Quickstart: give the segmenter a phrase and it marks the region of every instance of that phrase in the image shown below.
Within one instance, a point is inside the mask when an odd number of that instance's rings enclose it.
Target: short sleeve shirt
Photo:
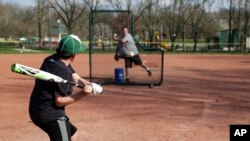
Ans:
[[[36,79],[34,88],[33,89],[30,99],[29,111],[32,121],[39,122],[46,122],[54,120],[61,117],[66,116],[64,107],[60,107],[56,106],[55,99],[55,93],[57,93],[62,96],[64,96],[71,95],[73,88],[73,86],[67,84],[55,83]],[[59,58],[56,54],[46,57],[40,69],[47,72],[54,74],[66,80],[71,81],[72,81],[72,74],[76,72],[74,70],[70,65],[66,66]]]
[[[132,38],[131,34],[128,33],[122,38],[122,42],[126,45],[124,47],[129,51],[134,53],[135,55],[138,54],[138,51],[133,39],[133,36]]]

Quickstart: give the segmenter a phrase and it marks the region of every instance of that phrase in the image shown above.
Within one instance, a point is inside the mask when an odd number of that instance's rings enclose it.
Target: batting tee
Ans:
[[[164,52],[162,50],[150,47],[152,46],[144,46],[142,42],[140,42],[139,35],[135,38],[134,20],[134,16],[130,11],[124,10],[95,10],[90,12],[89,19],[89,66],[90,70],[89,75],[90,81],[103,84],[110,84],[133,85],[142,85],[157,86],[162,84],[163,80],[164,56]],[[141,58],[144,64],[149,67],[152,71],[152,76],[148,76],[147,71],[138,65],[136,67],[133,63],[133,67],[129,69],[129,76],[130,82],[125,81],[117,84],[115,70],[119,69],[123,69],[125,74],[125,64],[124,59],[120,59],[119,61],[115,61],[114,58],[115,51],[117,46],[117,42],[112,40],[114,34],[121,35],[123,26],[129,27],[129,31],[134,38],[137,47]],[[126,76],[119,76],[124,78]]]

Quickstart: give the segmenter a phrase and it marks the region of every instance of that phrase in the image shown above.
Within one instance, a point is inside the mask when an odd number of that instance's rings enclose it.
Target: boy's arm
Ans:
[[[82,90],[67,96],[62,96],[57,93],[55,93],[55,102],[58,107],[62,107],[73,103],[86,96],[89,94],[91,94],[93,90],[91,85],[86,85]]]
[[[79,83],[79,82],[86,85],[91,85],[91,82],[88,81],[81,77],[76,73],[73,73],[72,76],[75,83]]]

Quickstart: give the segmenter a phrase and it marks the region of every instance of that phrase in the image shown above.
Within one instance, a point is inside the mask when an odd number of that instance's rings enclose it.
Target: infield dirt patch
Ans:
[[[229,124],[250,124],[250,55],[165,55],[164,81],[161,86],[150,88],[143,86],[104,85],[104,94],[100,96],[90,95],[71,105],[66,108],[71,121],[77,126],[79,132],[78,141],[95,141],[229,141]],[[30,120],[28,113],[28,106],[30,94],[34,85],[34,80],[35,79],[10,72],[10,66],[14,62],[37,68],[39,68],[43,60],[49,54],[30,55],[32,54],[17,54],[13,55],[0,55],[1,64],[0,75],[0,109],[1,113],[0,120],[0,141],[45,141],[49,140],[46,134],[34,125]],[[75,69],[81,76],[88,77],[89,72],[87,55],[79,55],[73,65]]]

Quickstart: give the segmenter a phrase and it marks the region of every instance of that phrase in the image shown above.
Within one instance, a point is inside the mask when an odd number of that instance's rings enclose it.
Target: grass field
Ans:
[[[19,54],[21,49],[19,48],[14,48],[4,47],[0,47],[0,54]],[[55,50],[47,50],[33,49],[25,49],[23,53],[28,54],[35,54],[40,53],[44,54],[42,53],[47,53],[49,54],[55,52]]]
[[[195,52],[179,51],[174,51],[172,52],[168,51],[164,51],[165,54],[219,54],[240,55],[249,55],[250,53],[250,52],[240,52],[230,51],[232,52],[224,51],[211,51],[203,52],[199,51]],[[54,49],[50,50],[46,49],[25,49],[23,53],[24,54],[51,54],[55,52],[55,50]],[[20,48],[4,47],[0,47],[0,54],[20,54]],[[114,53],[114,50],[110,50],[108,49],[105,51],[99,50],[101,51],[95,50],[95,53],[99,53],[103,54],[110,53]],[[88,48],[87,50],[82,53],[88,53]]]

